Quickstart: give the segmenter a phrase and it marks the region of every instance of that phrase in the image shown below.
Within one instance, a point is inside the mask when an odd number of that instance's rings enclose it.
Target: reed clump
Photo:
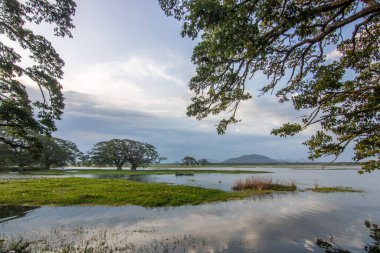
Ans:
[[[249,177],[243,180],[237,180],[234,184],[232,188],[235,191],[251,190],[268,191],[294,191],[297,189],[295,181],[292,181],[288,183],[284,183],[279,181],[279,180],[274,181],[271,177]]]

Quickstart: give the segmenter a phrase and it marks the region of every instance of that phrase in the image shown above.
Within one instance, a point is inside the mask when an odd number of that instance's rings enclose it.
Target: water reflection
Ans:
[[[90,178],[107,179],[129,179],[130,177],[129,175],[115,174],[100,174],[96,175],[96,174],[94,175],[88,175],[86,176]],[[83,176],[81,175],[76,175],[79,176]]]
[[[369,243],[364,246],[363,250],[368,253],[380,253],[380,229],[378,225],[376,224],[371,224],[371,222],[367,221],[366,220],[364,224],[369,230],[369,236],[373,241]],[[341,246],[335,241],[333,236],[331,234],[329,242],[321,239],[318,239],[316,242],[319,248],[325,249],[325,253],[350,253],[352,252],[348,250]]]
[[[335,195],[318,195],[306,192],[295,195],[280,195],[262,199],[234,201],[225,203],[211,204],[193,207],[189,206],[173,208],[161,208],[147,209],[135,206],[123,207],[43,207],[28,213],[25,217],[3,223],[0,229],[3,238],[9,241],[20,236],[28,242],[32,241],[41,248],[41,242],[55,253],[60,248],[69,246],[78,249],[85,247],[96,247],[112,249],[123,248],[127,252],[284,252],[303,252],[307,250],[316,252],[321,251],[314,242],[319,238],[330,233],[334,233],[341,243],[355,249],[362,249],[364,230],[361,225],[363,217],[370,218],[374,215],[380,218],[380,210],[375,211],[373,206],[363,206],[359,208],[347,208],[348,199],[352,199],[353,195],[342,194]]]
[[[223,174],[219,173],[203,174],[199,174],[195,173],[194,175],[185,175],[181,176],[171,175],[134,175],[129,177],[130,180],[147,183],[165,183],[179,185],[183,185],[194,186],[213,189],[220,189],[226,191],[231,191],[234,183],[237,180],[252,176],[251,174]]]
[[[310,169],[306,170],[297,170],[286,168],[244,168],[244,170],[265,170],[273,173],[269,175],[274,181],[279,180],[285,182],[295,181],[298,189],[313,187],[315,183],[321,186],[349,186],[354,188],[363,189],[367,187],[368,182],[371,186],[380,176],[380,171],[376,171],[370,174],[358,175],[357,170],[356,169],[348,170],[314,170]],[[222,174],[218,173],[204,174],[198,174],[196,173],[192,176],[181,176],[177,177],[174,175],[137,175],[129,177],[130,180],[149,183],[166,183],[180,185],[184,185],[197,186],[206,188],[219,189],[230,192],[235,181],[253,176],[250,174]]]
[[[29,206],[25,206],[5,205],[0,205],[0,223],[7,221],[11,219],[14,219],[22,217],[26,215],[28,211],[38,208],[36,207]]]

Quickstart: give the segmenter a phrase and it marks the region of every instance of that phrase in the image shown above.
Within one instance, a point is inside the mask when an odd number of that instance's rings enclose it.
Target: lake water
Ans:
[[[55,207],[25,208],[0,207],[0,237],[7,242],[17,240],[32,241],[35,252],[58,252],[69,249],[73,252],[82,252],[86,249],[97,249],[92,252],[234,252],[325,252],[315,244],[318,238],[328,241],[332,235],[335,243],[353,252],[362,252],[365,245],[370,244],[369,231],[364,225],[365,220],[380,225],[380,171],[359,176],[355,170],[297,170],[286,168],[270,168],[266,167],[253,170],[266,170],[274,173],[258,175],[267,176],[284,181],[295,180],[300,188],[312,187],[316,183],[322,186],[351,186],[365,191],[361,193],[333,193],[327,194],[308,192],[301,192],[273,195],[220,203],[191,206],[159,208],[145,208],[134,206],[112,207]],[[176,184],[185,184],[230,190],[232,183],[237,179],[253,175],[229,174],[197,174],[193,176],[154,175],[134,179],[141,181],[166,182]]]

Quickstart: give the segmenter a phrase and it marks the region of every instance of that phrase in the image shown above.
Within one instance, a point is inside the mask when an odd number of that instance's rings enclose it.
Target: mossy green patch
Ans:
[[[152,183],[148,184],[125,180],[109,179],[64,178],[50,178],[48,179],[12,180],[6,180],[0,181],[0,204],[25,205],[55,205],[59,206],[76,205],[136,205],[148,207],[191,205],[196,205],[208,202],[225,201],[232,199],[237,199],[244,198],[255,193],[249,191],[239,192],[225,192],[221,190],[207,189],[197,187],[172,185]]]
[[[327,193],[344,192],[363,192],[363,190],[357,189],[350,187],[336,186],[338,187],[324,187],[310,188],[306,188],[306,190],[309,190],[314,192],[323,193]]]

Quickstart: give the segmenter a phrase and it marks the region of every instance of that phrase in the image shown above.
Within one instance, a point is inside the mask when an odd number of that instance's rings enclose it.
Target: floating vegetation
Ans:
[[[320,187],[319,185],[315,185],[315,187],[313,188],[305,188],[305,190],[309,190],[314,192],[323,193],[328,193],[345,192],[362,192],[364,191],[360,189],[356,189],[351,187],[338,186],[332,187]]]
[[[175,176],[194,176],[194,173],[190,172],[177,172],[176,171]]]

